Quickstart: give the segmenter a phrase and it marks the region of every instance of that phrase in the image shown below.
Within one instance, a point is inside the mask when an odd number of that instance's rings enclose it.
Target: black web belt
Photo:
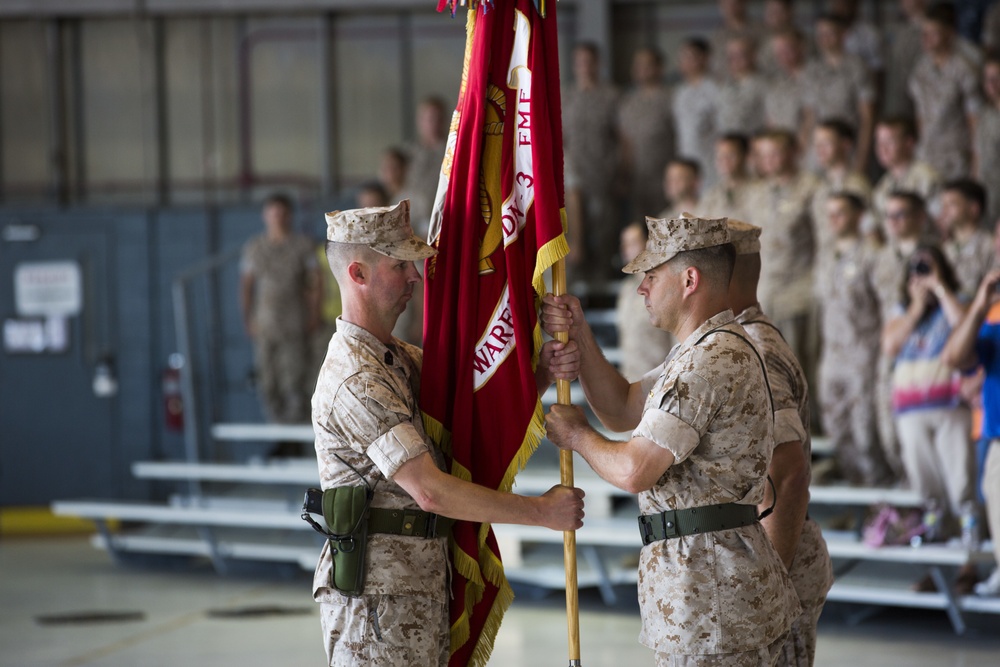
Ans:
[[[728,503],[678,510],[668,510],[654,515],[640,515],[638,518],[640,533],[644,546],[656,541],[688,535],[734,528],[750,525],[758,520],[757,509],[754,505]]]
[[[411,536],[426,538],[434,538],[448,535],[454,520],[449,518],[420,510],[388,509],[382,508],[371,508],[369,512],[368,525],[368,533],[375,533]]]

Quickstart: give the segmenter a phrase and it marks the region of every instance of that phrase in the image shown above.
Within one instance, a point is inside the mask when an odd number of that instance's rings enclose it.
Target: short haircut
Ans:
[[[382,205],[388,205],[388,194],[384,186],[378,180],[371,180],[363,183],[358,189],[359,192],[371,192],[376,194],[382,202],[386,203]]]
[[[333,275],[339,279],[343,275],[350,264],[355,261],[371,262],[380,255],[365,244],[359,244],[338,242],[327,240],[325,244],[325,253]]]
[[[831,131],[839,138],[853,143],[856,139],[856,132],[854,126],[845,120],[838,118],[829,118],[819,123],[817,127]]]
[[[396,146],[392,146],[383,150],[383,155],[393,158],[395,160],[404,167],[408,166],[409,162],[409,155],[401,148]]]
[[[710,42],[702,37],[694,36],[686,38],[683,42],[683,45],[697,52],[706,58],[710,56],[712,52],[712,48]]]
[[[916,124],[911,116],[897,115],[895,116],[889,116],[879,120],[878,125],[884,126],[894,130],[898,130],[904,137],[916,141],[918,138],[918,132]]]
[[[823,12],[816,19],[816,23],[829,23],[835,26],[842,31],[846,31],[849,27],[849,24],[845,17],[839,14],[830,12]]]
[[[772,36],[772,40],[778,38],[786,38],[791,39],[795,44],[803,45],[806,40],[802,31],[794,27],[790,27],[786,28],[782,28]]]
[[[855,213],[859,215],[864,213],[866,206],[863,198],[854,192],[846,190],[841,190],[833,193],[829,196],[829,199],[837,199],[846,202],[852,210]]]
[[[756,54],[757,46],[757,40],[752,36],[748,34],[739,34],[726,39],[726,45],[737,43],[745,44],[748,50],[752,53]]]
[[[622,233],[630,229],[635,229],[639,230],[644,240],[648,240],[649,235],[649,231],[647,226],[645,222],[633,221],[625,226],[622,230]]]
[[[637,49],[634,55],[636,56],[642,53],[648,53],[652,58],[657,66],[662,67],[665,63],[665,57],[659,49],[653,46],[644,46]]]
[[[761,131],[754,136],[754,141],[765,140],[775,141],[782,144],[785,149],[790,150],[795,150],[798,145],[797,137],[792,131],[782,128],[772,128]]]
[[[430,95],[425,97],[419,102],[419,106],[424,107],[430,107],[435,109],[442,114],[447,113],[447,107],[446,103],[442,97],[435,95]]]
[[[888,195],[887,199],[898,199],[904,201],[912,214],[926,213],[926,200],[917,192],[909,190],[893,190]]]
[[[580,41],[575,43],[573,49],[574,51],[579,50],[587,52],[597,60],[600,56],[600,49],[597,43],[593,41]]]
[[[955,3],[951,2],[937,2],[930,6],[925,13],[925,18],[930,21],[936,23],[952,30],[955,30],[957,25],[957,15]]]
[[[960,178],[946,182],[942,187],[942,192],[950,191],[959,193],[966,201],[977,204],[981,213],[986,211],[987,197],[987,193],[985,187],[979,182],[970,178]]]
[[[679,270],[683,267],[693,266],[707,279],[711,286],[720,289],[727,290],[732,276],[736,258],[735,248],[730,242],[725,244],[681,252],[666,263],[674,270]]]
[[[702,174],[702,170],[700,164],[694,159],[682,156],[679,156],[672,159],[668,162],[667,168],[673,165],[681,166],[693,172],[695,176],[700,178]]]
[[[291,212],[294,210],[294,206],[292,198],[287,194],[283,192],[275,192],[268,195],[263,202],[263,206],[277,205],[283,207],[286,211]]]
[[[749,140],[746,135],[739,133],[731,133],[733,132],[720,135],[717,140],[717,143],[727,143],[733,145],[740,151],[742,155],[746,156],[749,151]]]

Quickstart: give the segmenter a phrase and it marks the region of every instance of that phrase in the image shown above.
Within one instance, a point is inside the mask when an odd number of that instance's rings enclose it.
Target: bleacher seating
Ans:
[[[318,474],[314,458],[231,461],[136,461],[131,471],[138,478],[191,485],[186,493],[177,492],[165,503],[82,500],[62,500],[52,503],[53,513],[93,519],[99,529],[92,542],[117,557],[130,553],[208,557],[219,572],[226,572],[231,561],[246,560],[295,564],[308,571],[314,567],[323,540],[299,517],[303,489],[318,485]],[[861,544],[859,532],[825,531],[831,555],[836,561],[839,575],[829,599],[862,604],[945,609],[957,633],[965,631],[963,613],[1000,613],[1000,599],[957,598],[948,591],[947,572],[968,562],[993,564],[992,552],[985,548],[969,552],[956,543],[872,549]],[[601,479],[577,457],[575,483],[587,492],[585,525],[577,534],[580,587],[598,587],[606,603],[615,602],[617,585],[635,585],[640,543],[636,520],[638,509],[635,498]],[[560,589],[566,584],[562,563],[562,533],[531,526],[497,525],[495,531],[509,580],[545,589]],[[857,527],[868,506],[884,502],[899,506],[919,506],[920,498],[911,491],[892,489],[865,489],[842,486],[813,486],[810,512],[854,511]],[[277,441],[313,442],[311,425],[219,424],[210,431],[216,441],[246,442]],[[908,590],[908,581],[892,578],[865,579],[863,564],[882,563],[921,568],[937,580],[941,593],[916,593]],[[553,461],[537,456],[515,480],[515,492],[539,495],[558,482],[560,474]],[[572,399],[575,404],[586,404],[581,387],[573,385]],[[594,314],[595,327],[613,324],[611,316]],[[814,456],[828,454],[822,439],[814,444]],[[554,389],[542,398],[546,406],[555,401]],[[129,529],[111,530],[112,521],[124,522]]]

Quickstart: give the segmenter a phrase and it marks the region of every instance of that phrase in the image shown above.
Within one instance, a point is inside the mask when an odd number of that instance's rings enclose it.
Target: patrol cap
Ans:
[[[762,228],[743,221],[730,218],[728,221],[728,226],[731,238],[731,243],[734,245],[737,255],[746,255],[759,253],[761,247],[759,238],[761,234]]]
[[[638,273],[648,271],[668,261],[682,252],[722,245],[730,242],[730,235],[726,218],[707,219],[695,217],[687,213],[682,213],[682,217],[673,219],[646,217],[646,223],[649,233],[645,250],[622,269],[624,273]]]
[[[410,202],[405,199],[393,206],[361,208],[326,213],[328,240],[341,243],[362,244],[381,254],[400,260],[413,261],[425,259],[434,255],[438,252],[413,234],[409,214]]]

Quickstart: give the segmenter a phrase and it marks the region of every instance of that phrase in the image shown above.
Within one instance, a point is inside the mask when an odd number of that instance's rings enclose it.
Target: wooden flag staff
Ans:
[[[569,667],[581,667],[580,652],[578,580],[577,570],[576,537],[575,531],[564,531],[564,561],[566,588],[566,603],[568,634]],[[572,451],[560,450],[560,484],[570,487],[574,487],[573,456]],[[567,291],[565,260],[560,260],[552,266],[553,291],[556,296],[564,295]],[[561,405],[571,405],[570,382],[566,380],[556,380],[557,403]],[[569,341],[568,332],[559,332],[555,334],[556,340],[564,343]]]

